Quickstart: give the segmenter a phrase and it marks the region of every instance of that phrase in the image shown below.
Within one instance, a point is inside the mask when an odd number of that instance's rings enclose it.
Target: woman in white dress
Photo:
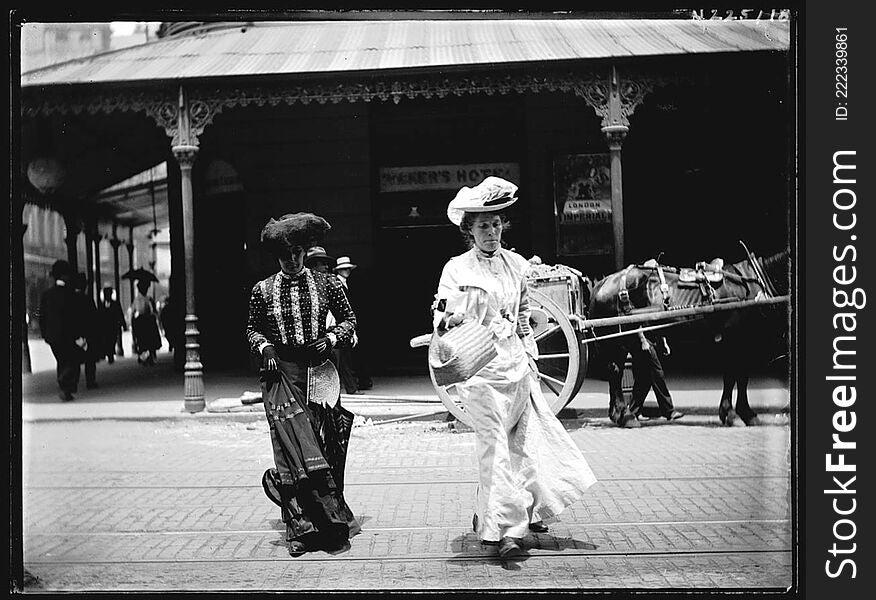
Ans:
[[[504,210],[516,201],[517,185],[497,177],[489,177],[473,188],[463,187],[448,207],[448,216],[470,242],[471,250],[448,260],[443,270],[435,300],[434,327],[447,329],[473,319],[493,332],[497,356],[469,380],[456,385],[461,402],[473,419],[480,476],[472,527],[484,544],[498,545],[498,554],[504,558],[522,553],[521,539],[530,531],[541,532],[549,530],[543,521],[552,518],[580,498],[596,480],[585,458],[552,412],[541,392],[535,361],[538,351],[530,325],[526,276],[528,261],[513,251],[502,248],[502,233],[510,226]]]

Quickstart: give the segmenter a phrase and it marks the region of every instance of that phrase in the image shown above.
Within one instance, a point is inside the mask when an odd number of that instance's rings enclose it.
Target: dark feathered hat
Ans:
[[[326,233],[331,227],[329,223],[321,217],[310,213],[294,213],[284,215],[276,219],[270,219],[263,229],[261,235],[261,242],[274,254],[283,252],[286,248],[299,245],[306,249],[319,244]]]

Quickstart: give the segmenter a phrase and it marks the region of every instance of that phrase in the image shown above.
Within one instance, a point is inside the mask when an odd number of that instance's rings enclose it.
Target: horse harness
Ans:
[[[624,314],[630,314],[635,308],[632,304],[629,298],[629,291],[627,283],[627,277],[631,269],[635,268],[635,265],[629,265],[623,271],[620,280],[620,288],[618,295],[619,309]],[[660,289],[663,296],[663,304],[665,309],[669,309],[671,296],[667,282],[663,271],[663,267],[654,261],[648,261],[642,268],[656,269],[659,275],[660,281]],[[655,266],[648,264],[652,262]]]
[[[710,262],[701,261],[696,263],[695,268],[685,268],[677,269],[661,265],[652,259],[648,261],[643,265],[629,265],[621,273],[618,297],[619,311],[623,314],[630,314],[635,308],[631,302],[629,296],[628,275],[633,268],[647,269],[657,272],[660,282],[659,287],[663,300],[663,306],[665,310],[670,310],[672,297],[665,275],[665,269],[678,274],[677,283],[678,287],[698,287],[704,300],[712,305],[716,300],[715,290],[723,285],[724,278],[723,259],[717,258]]]

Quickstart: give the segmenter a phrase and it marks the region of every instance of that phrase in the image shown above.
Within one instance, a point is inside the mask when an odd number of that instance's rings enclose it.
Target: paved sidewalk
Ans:
[[[494,548],[482,546],[469,527],[477,484],[474,435],[432,421],[354,428],[348,461],[346,497],[363,528],[345,551],[288,557],[278,509],[263,496],[259,475],[273,462],[266,423],[208,420],[31,422],[24,425],[24,565],[35,580],[27,591],[221,591],[504,589],[536,590],[783,589],[791,583],[789,431],[787,424],[745,428],[678,422],[629,431],[595,422],[565,424],[599,479],[583,500],[566,510],[547,532],[524,539],[526,555],[514,560],[499,560]]]

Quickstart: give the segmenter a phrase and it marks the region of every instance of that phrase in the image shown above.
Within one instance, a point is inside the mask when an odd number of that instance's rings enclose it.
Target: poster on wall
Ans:
[[[614,252],[611,194],[611,179],[609,153],[561,155],[554,159],[554,205],[556,228],[557,256],[610,255]]]

